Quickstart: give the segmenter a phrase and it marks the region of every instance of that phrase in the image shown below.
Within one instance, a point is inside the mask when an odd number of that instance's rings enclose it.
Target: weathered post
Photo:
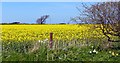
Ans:
[[[51,49],[53,45],[53,33],[51,31],[50,36],[50,42],[49,45]]]

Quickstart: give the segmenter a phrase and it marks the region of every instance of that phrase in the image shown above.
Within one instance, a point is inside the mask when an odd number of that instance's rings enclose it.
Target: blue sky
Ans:
[[[20,21],[22,23],[36,23],[37,18],[41,17],[42,16],[48,14],[46,15],[50,15],[50,16],[46,21],[46,23],[68,23],[70,21],[70,17],[74,17],[79,15],[79,11],[75,8],[78,7],[82,10],[83,10],[81,2],[3,2],[2,5],[2,21],[3,23],[7,22],[8,23],[16,21]],[[93,4],[96,2],[84,2],[84,4],[90,5],[88,4]]]
[[[120,0],[2,0],[2,2],[105,2],[112,1],[113,2],[118,1]]]

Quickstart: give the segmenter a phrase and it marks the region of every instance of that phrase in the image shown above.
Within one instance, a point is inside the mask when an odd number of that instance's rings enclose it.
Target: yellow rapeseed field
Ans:
[[[49,39],[49,35],[51,31],[52,32],[54,36],[54,40],[58,39],[63,40],[71,40],[75,38],[83,38],[88,36],[86,35],[91,35],[89,34],[93,32],[89,32],[89,30],[91,26],[92,25],[83,26],[85,25],[2,25],[2,34],[1,39],[2,37],[3,42],[19,42],[32,41],[36,41],[40,40]]]

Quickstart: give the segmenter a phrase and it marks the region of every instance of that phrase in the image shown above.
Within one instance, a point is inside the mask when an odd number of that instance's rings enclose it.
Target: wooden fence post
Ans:
[[[49,45],[51,49],[53,45],[53,33],[51,31],[50,36],[50,42]]]

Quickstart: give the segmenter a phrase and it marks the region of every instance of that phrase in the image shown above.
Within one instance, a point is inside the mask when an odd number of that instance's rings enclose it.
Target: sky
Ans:
[[[44,15],[50,15],[50,16],[46,21],[46,23],[50,24],[63,23],[67,23],[69,22],[71,17],[74,17],[79,16],[79,12],[76,7],[78,7],[82,10],[83,10],[82,3],[84,2],[2,2],[2,23],[9,23],[13,22],[18,21],[22,23],[36,23],[36,20],[40,17]],[[95,4],[95,2],[85,2],[83,3],[88,5],[92,4]]]
[[[120,1],[118,0],[0,0],[3,2],[106,2],[110,1],[114,2],[115,1]]]

